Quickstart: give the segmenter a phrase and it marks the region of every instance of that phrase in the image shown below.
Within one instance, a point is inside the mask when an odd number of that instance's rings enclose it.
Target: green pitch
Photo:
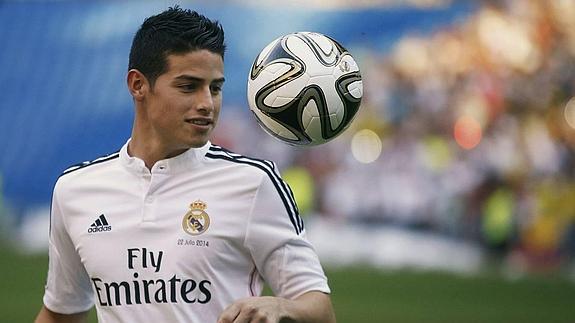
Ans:
[[[493,274],[485,274],[478,277],[457,277],[449,274],[404,272],[384,272],[373,270],[357,268],[353,269],[332,269],[327,272],[333,292],[332,298],[339,323],[397,322],[401,323],[420,322],[522,322],[575,322],[575,283],[562,278],[552,277],[535,277],[513,281],[507,281]],[[0,322],[32,322],[40,306],[47,265],[47,256],[22,256],[0,247]],[[90,322],[96,322],[94,312]]]

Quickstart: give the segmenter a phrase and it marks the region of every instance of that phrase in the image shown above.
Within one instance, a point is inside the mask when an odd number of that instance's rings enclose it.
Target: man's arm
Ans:
[[[50,219],[48,252],[49,256],[48,269],[44,296],[41,301],[44,305],[36,318],[36,322],[85,322],[86,312],[94,306],[92,288],[90,279],[73,242],[66,228],[64,220],[65,209],[60,202],[69,200],[61,197],[63,190],[63,175],[58,180],[54,188],[51,206]],[[60,313],[79,313],[71,315],[58,314]]]
[[[35,323],[83,323],[87,322],[88,311],[79,313],[71,314],[62,314],[56,313],[43,306],[40,311],[36,318]]]
[[[333,323],[336,321],[334,312],[329,295],[321,292],[307,292],[293,300],[289,300],[281,297],[255,297],[245,298],[237,301],[224,310],[218,319],[218,323],[268,322],[268,323],[291,322],[296,322],[303,323],[307,322],[322,323]]]

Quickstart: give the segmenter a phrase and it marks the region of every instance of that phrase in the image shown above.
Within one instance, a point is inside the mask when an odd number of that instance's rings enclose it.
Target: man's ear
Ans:
[[[150,88],[149,82],[143,73],[136,69],[132,69],[128,71],[127,78],[127,85],[130,92],[134,100],[138,101],[142,100],[147,92]]]

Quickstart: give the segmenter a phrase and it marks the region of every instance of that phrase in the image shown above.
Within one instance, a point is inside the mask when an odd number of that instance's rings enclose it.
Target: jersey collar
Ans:
[[[177,173],[189,170],[202,162],[212,143],[208,141],[205,145],[199,148],[191,148],[181,154],[174,157],[158,161],[152,168],[151,173]],[[131,139],[129,139],[120,150],[119,157],[121,164],[130,171],[140,174],[150,174],[150,172],[145,165],[144,161],[139,158],[128,155],[128,145]]]

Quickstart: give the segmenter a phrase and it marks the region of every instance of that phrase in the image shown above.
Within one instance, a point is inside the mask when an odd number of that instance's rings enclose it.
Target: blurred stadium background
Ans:
[[[341,322],[575,322],[572,300],[575,295],[575,5],[575,0],[384,0],[340,1],[317,0],[271,1],[0,1],[0,253],[0,322],[29,322],[39,307],[47,263],[46,252],[51,188],[61,171],[72,164],[116,151],[130,136],[132,104],[124,80],[131,37],[144,18],[176,3],[223,22],[228,44],[224,106],[214,142],[241,153],[276,160],[293,188],[306,221],[308,234],[328,271],[334,290],[334,302]],[[262,47],[284,33],[303,31],[318,31],[334,37],[352,52],[362,69],[365,95],[357,118],[344,135],[323,146],[303,149],[287,146],[265,134],[251,117],[245,97],[247,75],[252,61]]]

